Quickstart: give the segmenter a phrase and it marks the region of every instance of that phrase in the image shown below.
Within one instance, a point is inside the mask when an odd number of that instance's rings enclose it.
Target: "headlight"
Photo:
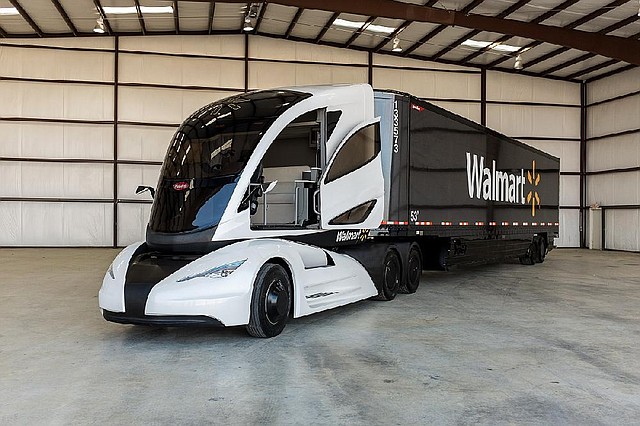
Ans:
[[[177,282],[182,282],[190,280],[194,278],[204,277],[211,278],[223,278],[228,276],[241,266],[247,259],[237,261],[218,266],[196,274],[190,275],[177,280]]]
[[[115,279],[115,276],[113,268],[113,262],[109,267],[107,273],[108,271],[109,276],[113,279]]]

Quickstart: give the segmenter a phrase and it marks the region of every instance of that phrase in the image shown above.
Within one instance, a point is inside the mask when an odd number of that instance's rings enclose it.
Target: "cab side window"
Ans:
[[[338,152],[327,174],[325,183],[328,183],[348,174],[353,171],[363,166],[375,158],[380,151],[380,138],[379,123],[375,123],[361,129],[351,136]]]

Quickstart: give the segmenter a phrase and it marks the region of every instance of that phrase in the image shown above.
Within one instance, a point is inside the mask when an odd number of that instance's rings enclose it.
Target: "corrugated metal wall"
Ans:
[[[200,106],[248,89],[311,84],[372,82],[373,87],[406,91],[473,120],[561,157],[561,246],[579,246],[579,191],[580,85],[570,83],[446,65],[255,36],[240,35],[208,37],[184,36],[62,39],[9,41],[0,42],[0,175],[0,246],[121,246],[142,239],[150,208],[149,194],[135,195],[134,190],[140,184],[155,186],[166,147],[179,122]]]

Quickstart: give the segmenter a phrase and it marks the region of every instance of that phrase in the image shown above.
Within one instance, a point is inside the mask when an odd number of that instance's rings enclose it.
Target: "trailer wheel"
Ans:
[[[533,243],[531,243],[528,248],[525,254],[519,257],[520,263],[524,265],[533,265],[535,262],[535,252],[538,250],[537,246]]]
[[[389,248],[386,253],[383,264],[382,274],[378,291],[377,300],[386,300],[386,301],[394,299],[398,292],[402,276],[401,262],[397,253],[394,249]]]
[[[267,263],[262,266],[257,275],[252,296],[249,324],[246,326],[247,331],[251,336],[264,338],[276,336],[282,332],[288,320],[291,306],[291,282],[286,270],[280,265],[271,263]]]
[[[412,244],[409,250],[409,253],[407,257],[407,267],[405,272],[406,278],[400,288],[400,292],[411,294],[416,292],[420,283],[420,281],[422,270],[422,255],[417,244]]]

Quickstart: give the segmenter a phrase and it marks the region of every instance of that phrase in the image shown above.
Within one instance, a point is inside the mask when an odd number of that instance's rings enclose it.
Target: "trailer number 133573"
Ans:
[[[398,101],[394,99],[393,120],[393,153],[397,154],[399,151],[399,116]]]

